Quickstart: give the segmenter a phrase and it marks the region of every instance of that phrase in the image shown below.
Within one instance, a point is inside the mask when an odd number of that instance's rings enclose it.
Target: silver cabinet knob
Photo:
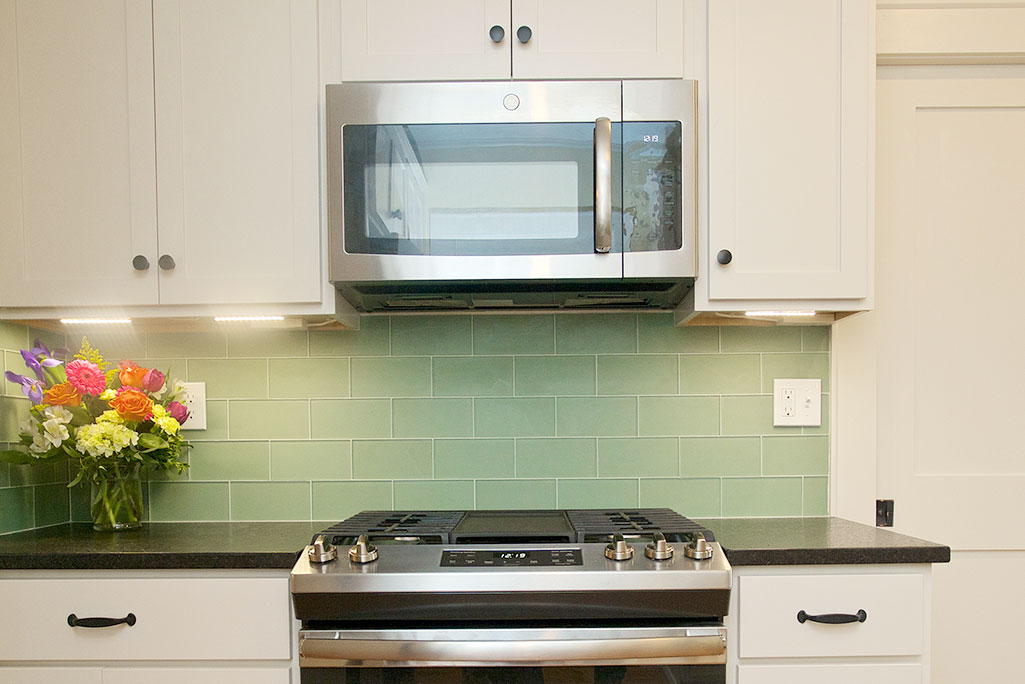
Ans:
[[[605,548],[604,554],[609,560],[622,561],[632,559],[634,552],[633,548],[627,544],[622,534],[616,533],[613,537],[611,542]]]
[[[684,546],[684,555],[689,558],[696,560],[706,560],[712,557],[713,553],[713,548],[707,541],[703,533],[697,532],[693,542]]]
[[[173,270],[176,265],[174,258],[169,255],[165,254],[159,257],[158,263],[159,267],[163,270]]]
[[[378,558],[378,552],[376,547],[369,544],[366,534],[359,536],[354,546],[349,548],[348,555],[351,562],[361,564],[372,562]]]
[[[308,557],[311,563],[326,563],[337,559],[337,551],[333,544],[330,543],[324,535],[318,535],[315,539],[313,543],[308,549]]]
[[[645,556],[651,560],[660,561],[672,558],[674,554],[674,548],[667,543],[663,533],[659,532],[654,532],[652,541],[645,548]]]
[[[132,265],[135,270],[139,271],[143,271],[147,270],[150,266],[149,260],[145,256],[140,254],[135,256],[132,261]]]

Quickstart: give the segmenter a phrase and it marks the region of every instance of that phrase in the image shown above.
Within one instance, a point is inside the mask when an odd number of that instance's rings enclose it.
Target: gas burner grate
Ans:
[[[364,534],[381,539],[411,537],[448,544],[450,540],[449,534],[463,516],[465,511],[363,511],[326,529],[323,534],[341,538],[355,537]]]
[[[594,541],[609,538],[616,533],[621,533],[627,537],[649,537],[656,531],[662,532],[668,538],[701,532],[711,541],[715,539],[708,530],[668,508],[607,510],[569,510],[565,512],[579,536],[579,541]]]

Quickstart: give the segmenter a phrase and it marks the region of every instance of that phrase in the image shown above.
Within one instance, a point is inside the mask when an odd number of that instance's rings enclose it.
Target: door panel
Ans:
[[[161,270],[160,299],[162,304],[274,302],[314,302],[322,297],[320,264],[317,13],[315,0],[155,0],[154,17],[160,252],[175,259],[174,270]]]
[[[506,79],[510,77],[510,53],[513,37],[509,29],[510,9],[508,0],[433,0],[429,3],[409,0],[342,0],[340,20],[342,81],[467,80]],[[492,40],[491,30],[496,25],[505,33],[499,43]]]
[[[0,297],[6,306],[75,306],[153,304],[157,303],[156,230],[151,12],[149,0],[3,0],[0,4],[0,118],[0,243],[4,248],[4,263],[0,271]],[[133,269],[134,256],[143,255],[153,266],[145,272]]]
[[[512,34],[524,26],[531,30],[531,38],[526,44],[511,34],[513,61],[513,77],[519,79],[562,78],[681,78],[683,74],[683,3],[676,0],[635,0],[627,4],[616,0],[561,0],[557,3],[538,0],[512,0]]]

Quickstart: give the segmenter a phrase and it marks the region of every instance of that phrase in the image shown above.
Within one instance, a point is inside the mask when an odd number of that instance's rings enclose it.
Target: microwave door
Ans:
[[[691,278],[696,276],[696,251],[695,246],[697,218],[696,203],[696,83],[692,81],[628,81],[623,84],[624,121],[622,127],[621,175],[623,184],[623,257],[625,278]]]
[[[346,279],[362,281],[449,281],[472,280],[618,279],[622,277],[622,124],[601,117],[591,122],[346,125],[342,132],[344,190],[343,213]]]

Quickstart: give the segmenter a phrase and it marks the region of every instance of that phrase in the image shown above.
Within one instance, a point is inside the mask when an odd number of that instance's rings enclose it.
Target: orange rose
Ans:
[[[139,421],[147,419],[152,413],[153,401],[143,393],[133,388],[122,388],[116,397],[110,401],[110,406],[116,410],[120,417],[126,420]]]
[[[149,369],[137,367],[134,362],[125,360],[119,364],[120,370],[118,376],[120,381],[123,386],[138,387],[142,387],[143,381]]]
[[[76,388],[69,382],[65,382],[53,386],[44,393],[44,401],[48,404],[54,406],[79,406],[81,403],[81,396]]]

